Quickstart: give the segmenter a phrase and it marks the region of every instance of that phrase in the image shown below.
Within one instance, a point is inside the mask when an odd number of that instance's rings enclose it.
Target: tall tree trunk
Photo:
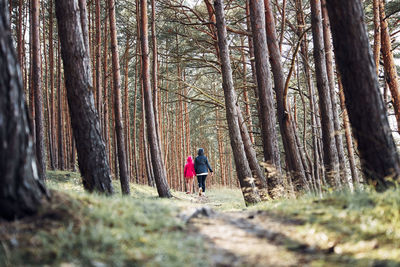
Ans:
[[[63,107],[63,100],[62,102],[63,96],[62,91],[63,87],[61,75],[61,57],[60,40],[58,43],[58,48],[57,75],[57,94],[58,110],[57,114],[58,114],[57,130],[58,144],[58,169],[63,170],[65,169],[64,162],[64,148],[63,150],[64,139],[63,124],[64,126],[63,114],[62,109],[63,111],[62,105]]]
[[[270,192],[283,185],[283,181],[280,175],[280,158],[278,146],[277,135],[275,128],[276,126],[276,119],[270,72],[268,58],[268,50],[265,25],[265,17],[263,1],[261,0],[250,0],[250,15],[253,38],[254,49],[256,68],[256,74],[259,100],[260,110],[261,133],[264,152],[264,159],[268,165],[269,164],[276,169],[274,177],[270,177],[268,180],[268,188]]]
[[[46,176],[46,160],[45,155],[44,132],[44,128],[43,121],[44,123],[43,108],[43,95],[42,91],[41,70],[40,36],[40,19],[39,21],[40,7],[39,0],[32,0],[31,6],[32,26],[31,24],[32,36],[32,81],[34,94],[35,104],[35,115],[36,149],[36,155],[38,166],[38,170],[40,179],[45,180]]]
[[[126,153],[126,146],[124,138],[124,128],[122,120],[121,93],[121,84],[120,67],[118,47],[117,38],[116,26],[115,11],[115,0],[108,0],[110,29],[111,37],[112,64],[113,68],[113,77],[114,107],[115,123],[116,135],[118,151],[118,159],[120,175],[121,188],[123,194],[130,194],[129,181],[130,181],[129,174],[127,166]]]
[[[6,10],[6,0],[0,0],[0,144],[0,184],[0,217],[11,220],[36,213],[42,204],[44,197],[47,193],[43,183],[39,179],[32,138],[30,133],[21,75],[19,68],[17,57],[14,50],[8,14]]]
[[[328,80],[326,68],[326,63],[324,50],[323,35],[320,0],[311,0],[311,17],[312,23],[313,43],[314,45],[313,50],[318,93],[321,118],[324,164],[328,182],[330,186],[339,186],[340,184],[338,168],[338,158],[335,139],[333,135],[334,131],[332,108],[332,104],[328,84]]]
[[[147,0],[140,0],[141,28],[142,68],[143,88],[145,103],[145,108],[147,128],[147,135],[150,146],[151,157],[153,166],[153,171],[158,193],[160,197],[172,197],[166,179],[166,171],[162,157],[156,130],[155,116],[154,115],[153,100],[151,92],[150,78],[149,61],[148,29]]]
[[[100,0],[95,0],[95,10],[96,18],[95,16],[96,23],[95,21],[96,31],[95,53],[95,87],[97,91],[97,101],[96,105],[100,120],[100,125],[102,126],[102,101],[103,103],[102,96],[101,75],[101,60],[100,56],[101,52],[101,25],[100,4]]]
[[[216,17],[216,22],[218,38],[218,42],[222,71],[223,85],[226,108],[226,113],[233,154],[240,184],[246,205],[253,204],[260,201],[260,197],[256,188],[246,156],[238,122],[237,110],[238,110],[236,95],[234,91],[231,66],[227,41],[227,35],[225,17],[224,13],[223,0],[215,0],[214,4]]]
[[[369,183],[375,186],[377,190],[382,190],[394,184],[390,178],[397,179],[400,172],[400,161],[390,129],[384,104],[381,97],[375,69],[364,22],[363,6],[359,0],[327,0],[327,6],[329,14],[338,69],[341,75],[346,101],[346,105],[354,134],[357,141],[363,172]]]
[[[102,192],[109,194],[113,193],[110,171],[104,142],[101,136],[99,118],[95,108],[92,89],[92,80],[89,53],[87,42],[88,42],[87,29],[83,29],[81,21],[87,19],[85,10],[79,7],[77,0],[71,1],[56,1],[56,12],[62,52],[68,101],[72,125],[77,148],[79,168],[82,176],[84,186],[86,190]]]
[[[335,89],[334,71],[333,48],[331,38],[331,34],[329,22],[329,18],[326,7],[326,0],[321,0],[322,16],[323,22],[323,26],[324,46],[325,50],[326,66],[328,81],[330,96],[331,100],[332,110],[334,129],[334,134],[335,140],[338,156],[341,181],[345,184],[351,183],[347,176],[347,171],[345,163],[344,149],[339,118],[338,111],[337,99]]]
[[[386,81],[388,84],[391,93],[394,112],[397,120],[398,127],[398,131],[400,131],[400,100],[399,81],[397,75],[396,65],[394,59],[392,51],[391,40],[388,27],[388,24],[385,12],[384,0],[380,0],[380,4],[379,8],[380,12],[381,32],[382,55],[383,57],[384,67],[386,75]]]
[[[281,56],[276,31],[273,12],[271,7],[270,0],[264,0],[266,25],[266,28],[268,48],[270,55],[270,59],[274,80],[277,104],[277,115],[281,133],[283,144],[285,151],[285,156],[288,170],[291,175],[296,191],[301,191],[306,189],[306,174],[301,161],[300,152],[296,144],[294,129],[291,124],[293,123],[289,110],[284,110],[287,105],[283,102],[288,100],[284,99],[285,84],[283,70],[281,62]]]
[[[374,29],[374,41],[373,52],[377,75],[379,76],[379,67],[381,43],[381,33],[380,12],[380,4],[381,0],[373,0],[373,11],[374,17],[373,15]]]

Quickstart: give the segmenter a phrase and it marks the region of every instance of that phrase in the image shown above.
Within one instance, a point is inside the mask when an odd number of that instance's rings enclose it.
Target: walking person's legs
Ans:
[[[207,175],[203,175],[202,180],[202,192],[204,193],[206,189],[206,181]]]

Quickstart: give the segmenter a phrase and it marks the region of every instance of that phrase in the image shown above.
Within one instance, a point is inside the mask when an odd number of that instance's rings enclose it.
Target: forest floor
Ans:
[[[245,208],[239,189],[216,188],[207,191],[207,198],[173,191],[174,199],[159,199],[154,188],[144,186],[132,185],[132,196],[124,197],[120,195],[117,181],[113,181],[117,192],[113,197],[84,193],[78,173],[49,172],[47,185],[52,190],[53,200],[36,216],[12,222],[0,221],[0,266],[40,265],[63,266],[267,266],[400,266],[400,195],[399,189],[379,194],[367,191],[355,193],[333,193],[320,198],[313,196],[305,196],[298,199],[276,200]]]

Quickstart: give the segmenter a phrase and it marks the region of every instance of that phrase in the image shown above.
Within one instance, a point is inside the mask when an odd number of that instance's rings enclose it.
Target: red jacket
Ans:
[[[191,156],[190,155],[187,159],[187,162],[184,168],[184,177],[192,177],[196,176],[195,170],[194,168],[194,164]]]

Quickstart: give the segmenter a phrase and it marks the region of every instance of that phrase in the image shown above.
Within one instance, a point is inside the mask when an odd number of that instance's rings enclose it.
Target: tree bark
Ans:
[[[379,77],[380,54],[381,46],[381,35],[380,14],[380,4],[381,0],[373,0],[373,11],[374,17],[373,15],[374,29],[374,43],[373,50],[374,60],[376,68],[376,72]]]
[[[280,173],[281,169],[280,164],[280,157],[278,148],[277,135],[275,128],[276,124],[276,119],[270,72],[268,60],[268,51],[265,24],[264,6],[262,0],[250,0],[250,16],[253,39],[257,83],[259,100],[261,131],[264,153],[264,159],[266,163],[276,167],[277,173]],[[277,176],[268,180],[269,190],[273,190],[276,187],[282,185],[281,177]]]
[[[327,6],[329,14],[337,63],[342,80],[349,117],[358,146],[363,172],[368,182],[375,186],[377,190],[383,190],[390,186],[394,185],[392,179],[398,179],[400,171],[400,161],[390,129],[384,104],[380,95],[376,72],[364,22],[363,6],[359,0],[327,0]]]
[[[166,179],[166,171],[162,157],[156,130],[155,117],[154,115],[153,100],[151,92],[150,75],[149,64],[150,66],[149,57],[148,32],[147,0],[140,0],[141,26],[142,70],[143,88],[145,103],[145,108],[147,128],[147,137],[149,142],[154,175],[158,193],[160,197],[172,197]]]
[[[295,188],[298,192],[306,189],[306,175],[301,161],[300,152],[296,144],[294,129],[292,126],[293,121],[292,121],[289,110],[285,110],[285,102],[284,96],[285,84],[283,70],[281,62],[281,55],[276,32],[273,12],[271,7],[270,0],[264,0],[266,25],[267,40],[269,53],[270,53],[270,59],[274,81],[277,105],[277,116],[280,128],[287,166]]]
[[[392,51],[391,40],[388,27],[388,24],[384,8],[385,8],[383,0],[379,0],[380,2],[379,7],[380,13],[381,37],[382,53],[384,65],[386,76],[386,81],[391,93],[394,112],[397,120],[398,127],[398,131],[400,131],[400,100],[399,81],[397,75],[396,65],[394,59]]]
[[[61,45],[61,49],[64,67],[67,93],[69,108],[73,130],[77,148],[79,166],[83,181],[84,188],[90,192],[94,191],[103,192],[109,194],[113,193],[110,171],[104,142],[101,136],[99,118],[95,108],[92,87],[92,80],[89,53],[87,43],[88,36],[83,33],[88,31],[82,28],[81,19],[86,20],[86,13],[81,10],[77,0],[69,1],[64,1],[56,0],[56,12]]]
[[[330,96],[331,100],[332,110],[334,129],[334,134],[338,157],[341,181],[344,183],[349,185],[350,181],[347,176],[347,171],[345,163],[345,158],[340,123],[339,116],[337,108],[338,108],[335,87],[335,81],[333,53],[333,47],[331,39],[331,34],[329,22],[329,18],[326,7],[326,0],[322,0],[321,3],[323,23],[323,29],[324,43],[326,63],[326,69],[327,73]]]
[[[44,201],[44,196],[48,195],[43,183],[39,179],[35,157],[33,141],[30,132],[22,82],[21,71],[13,45],[9,20],[5,0],[0,0],[0,145],[0,217],[11,220],[36,213]]]
[[[36,155],[38,167],[38,171],[40,179],[45,180],[46,176],[46,160],[45,155],[44,132],[44,128],[43,121],[44,123],[43,108],[43,95],[42,91],[41,70],[40,36],[40,19],[39,21],[40,7],[39,0],[32,0],[31,5],[31,9],[32,23],[31,27],[32,35],[32,82],[34,94],[35,108],[35,130],[36,151]]]
[[[120,175],[121,188],[123,194],[130,194],[129,181],[130,181],[129,174],[127,166],[126,153],[126,146],[124,138],[124,128],[122,120],[121,93],[121,84],[120,65],[118,48],[116,27],[115,10],[115,0],[108,0],[109,16],[111,39],[112,62],[113,70],[114,113],[116,134],[118,153],[118,159]]]
[[[338,167],[338,158],[335,137],[331,134],[335,132],[333,121],[332,104],[328,84],[328,80],[326,68],[326,63],[324,50],[323,35],[320,0],[311,0],[311,15],[313,39],[313,52],[315,64],[315,68],[321,118],[324,163],[327,179],[330,186],[340,186]]]
[[[227,35],[224,11],[223,0],[215,0],[214,4],[216,16],[216,23],[218,38],[218,43],[220,54],[223,84],[226,108],[226,114],[231,142],[231,145],[235,161],[236,168],[240,184],[246,205],[253,204],[260,202],[260,197],[256,188],[246,156],[238,122],[238,118],[237,109],[238,109],[236,95],[234,91],[231,65],[229,55],[229,50],[227,42]]]

